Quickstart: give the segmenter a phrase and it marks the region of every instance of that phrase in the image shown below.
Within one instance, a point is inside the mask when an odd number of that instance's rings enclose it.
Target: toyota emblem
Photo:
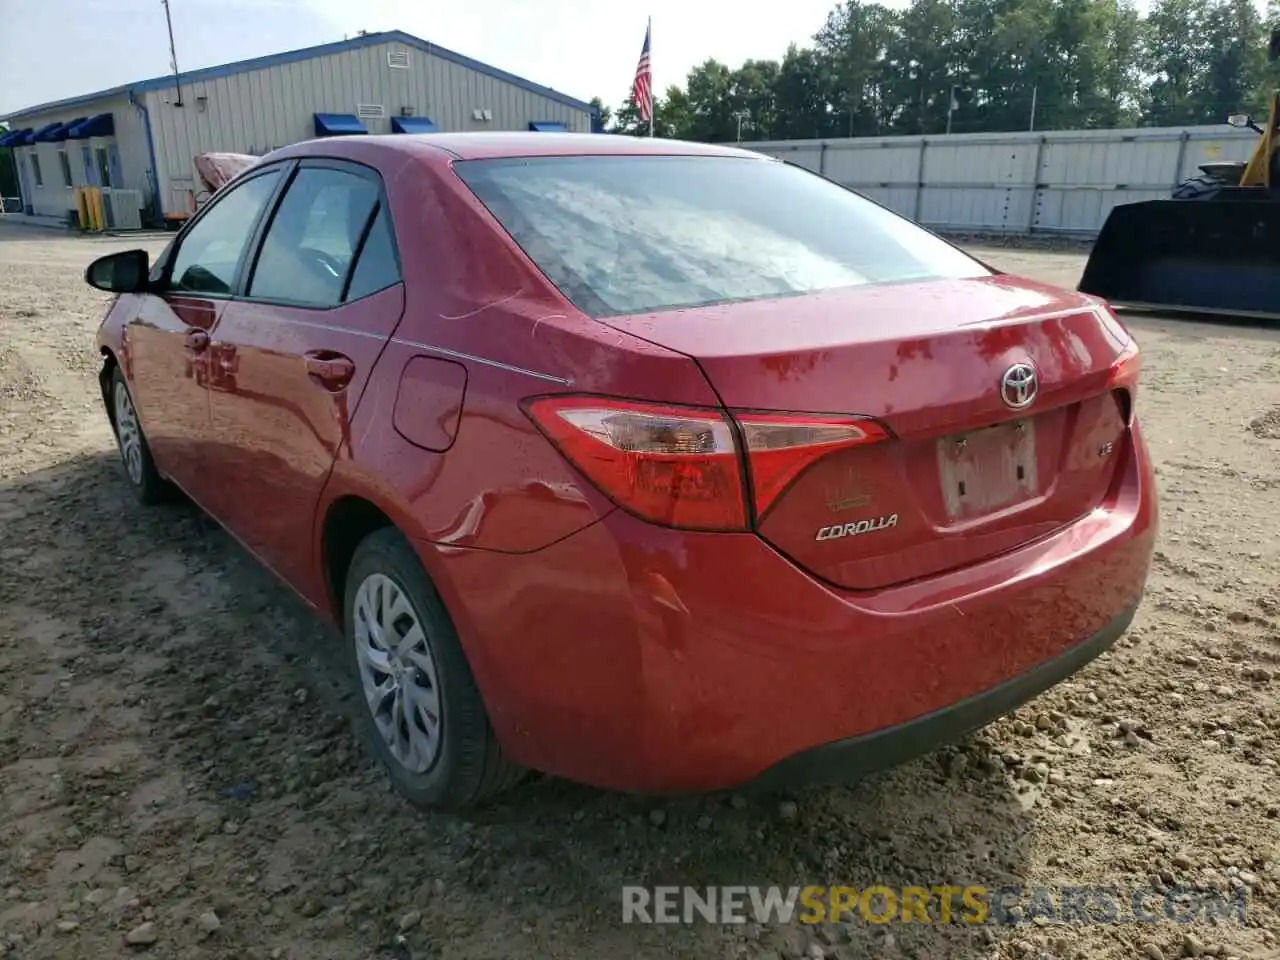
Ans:
[[[1000,383],[1000,391],[1004,404],[1013,409],[1022,409],[1033,403],[1038,393],[1038,377],[1034,367],[1027,363],[1018,363],[1009,367],[1004,373]]]

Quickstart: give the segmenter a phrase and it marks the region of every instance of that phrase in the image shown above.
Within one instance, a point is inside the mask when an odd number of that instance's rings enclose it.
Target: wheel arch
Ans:
[[[318,510],[315,539],[318,566],[323,582],[325,610],[340,627],[344,617],[345,580],[357,547],[367,536],[383,528],[394,528],[409,542],[429,579],[444,599],[451,615],[455,616],[454,605],[448,602],[452,592],[437,558],[424,548],[424,541],[411,532],[414,528],[408,511],[362,485],[343,482],[327,491]]]
[[[114,432],[116,428],[116,419],[114,405],[111,401],[112,380],[115,370],[120,367],[119,361],[110,347],[103,345],[99,351],[103,362],[98,374],[98,379],[100,391],[109,421]]]
[[[358,545],[373,532],[389,527],[397,530],[409,544],[453,623],[483,696],[488,699],[492,669],[491,657],[484,644],[475,642],[477,627],[458,592],[444,555],[448,550],[412,533],[416,528],[409,510],[379,484],[360,474],[347,472],[340,463],[333,475],[318,510],[314,537],[317,577],[313,579],[316,605],[340,631],[345,629],[345,580]]]
[[[319,556],[329,614],[337,624],[342,624],[346,577],[358,546],[366,537],[380,529],[391,527],[399,528],[386,511],[371,500],[355,493],[344,493],[333,498],[324,510],[319,527]]]

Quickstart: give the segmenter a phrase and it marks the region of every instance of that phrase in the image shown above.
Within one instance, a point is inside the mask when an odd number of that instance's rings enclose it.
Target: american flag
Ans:
[[[641,119],[647,122],[652,122],[653,116],[652,83],[650,65],[650,39],[651,23],[647,25],[643,48],[637,66],[632,89],[632,99],[639,111]]]

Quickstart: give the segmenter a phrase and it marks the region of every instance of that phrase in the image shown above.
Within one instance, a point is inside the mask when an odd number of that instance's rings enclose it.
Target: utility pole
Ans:
[[[179,107],[183,106],[181,85],[176,52],[169,0],[161,0],[164,8],[167,26],[172,67],[175,81],[176,99],[175,106]]]
[[[952,121],[953,113],[957,106],[956,95],[958,85],[952,84],[950,88],[948,109],[946,123],[946,134],[950,135],[952,131]]]
[[[1033,86],[1031,105],[1029,131],[1034,131],[1035,127],[1035,118],[1037,105],[1038,85]]]
[[[744,121],[749,121],[751,116],[749,111],[744,109],[735,112],[733,115],[737,122],[737,133],[736,138],[738,143],[742,141],[742,132]]]

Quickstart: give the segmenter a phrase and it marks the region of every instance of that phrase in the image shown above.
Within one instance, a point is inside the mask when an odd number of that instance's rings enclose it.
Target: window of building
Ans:
[[[279,170],[271,170],[243,182],[215,201],[184,236],[175,256],[171,272],[170,288],[176,291],[216,294],[227,294],[231,292],[240,260],[246,249],[259,216],[275,189],[280,175]]]
[[[30,164],[36,188],[43,186],[43,178],[38,155],[33,152],[30,156]]]
[[[73,181],[71,167],[67,151],[65,150],[58,150],[58,155],[59,163],[65,187],[73,187]]]
[[[378,186],[365,176],[329,168],[302,168],[291,183],[267,231],[250,284],[249,296],[319,307],[332,307],[340,303],[358,244],[379,199]]]
[[[115,185],[111,182],[110,167],[108,153],[105,147],[97,147],[94,151],[95,164],[98,172],[98,181],[101,186],[106,187],[111,187]]]

